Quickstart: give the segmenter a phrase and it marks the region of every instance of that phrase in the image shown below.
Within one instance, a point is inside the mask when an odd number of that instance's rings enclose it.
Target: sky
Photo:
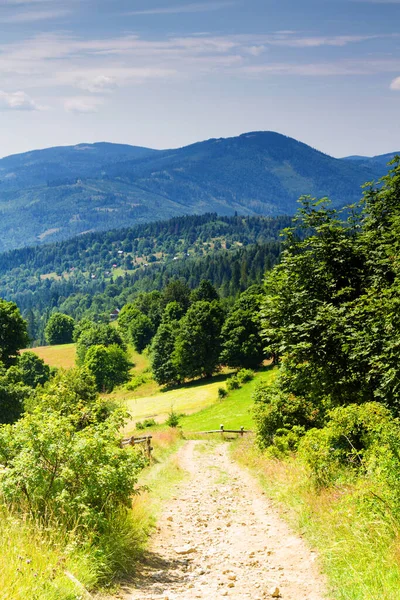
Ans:
[[[0,156],[51,146],[107,141],[157,148],[174,148],[205,139],[234,136],[249,131],[273,130],[295,138],[336,157],[358,154],[371,156],[400,150],[400,0],[0,0]]]

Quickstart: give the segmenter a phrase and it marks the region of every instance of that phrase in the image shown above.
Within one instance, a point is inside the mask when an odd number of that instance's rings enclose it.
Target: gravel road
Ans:
[[[280,597],[284,600],[322,600],[327,598],[323,579],[318,571],[315,553],[309,550],[301,538],[293,533],[279,516],[254,479],[242,468],[230,458],[227,443],[210,444],[200,441],[187,441],[178,454],[180,465],[190,473],[190,480],[181,487],[177,495],[166,507],[151,542],[147,558],[132,586],[121,595],[126,600],[187,600],[197,598],[212,600],[223,598],[260,600],[266,598]]]

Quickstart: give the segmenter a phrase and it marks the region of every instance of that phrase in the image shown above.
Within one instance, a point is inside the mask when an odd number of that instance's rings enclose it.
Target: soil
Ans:
[[[190,473],[190,480],[181,487],[178,494],[166,507],[153,537],[144,563],[131,587],[120,595],[125,600],[187,600],[197,598],[212,600],[223,598],[260,600],[265,598],[280,597],[284,600],[324,600],[327,596],[323,578],[319,572],[315,553],[308,548],[302,539],[291,531],[253,478],[230,458],[228,443],[209,444],[201,441],[187,441],[178,454],[181,466]]]

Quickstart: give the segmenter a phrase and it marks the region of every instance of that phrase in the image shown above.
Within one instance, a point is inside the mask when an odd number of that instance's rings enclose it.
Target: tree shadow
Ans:
[[[223,383],[233,375],[237,372],[233,368],[230,372],[226,373],[219,373],[207,378],[205,377],[194,380],[180,384],[170,385],[165,386],[159,391],[162,393],[168,392],[173,390],[186,389],[190,389],[200,387],[207,383]],[[274,369],[274,364],[270,361],[265,361],[263,365],[255,369],[255,373],[261,373],[270,371]]]
[[[225,382],[234,372],[230,372],[228,373],[220,373],[208,378],[202,378],[183,383],[183,384],[165,386],[160,390],[162,393],[167,392],[174,390],[185,389],[190,389],[200,387],[206,383],[210,383]]]
[[[123,590],[129,593],[129,588],[133,587],[144,592],[151,589],[152,594],[158,595],[175,586],[182,585],[185,581],[190,568],[191,559],[186,557],[178,556],[173,559],[163,557],[159,554],[151,551],[146,551],[141,560],[137,565],[135,574],[121,583]]]

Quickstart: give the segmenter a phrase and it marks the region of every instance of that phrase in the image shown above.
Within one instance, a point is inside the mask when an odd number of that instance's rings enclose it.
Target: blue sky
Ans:
[[[42,147],[100,141],[110,141],[161,148],[176,147],[212,137],[225,137],[256,130],[274,130],[299,139],[334,156],[357,154],[371,155],[400,150],[400,0],[0,0],[0,156]]]

